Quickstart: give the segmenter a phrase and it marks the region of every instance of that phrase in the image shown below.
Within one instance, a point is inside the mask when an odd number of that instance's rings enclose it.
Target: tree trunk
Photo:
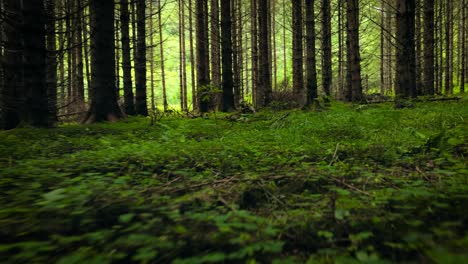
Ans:
[[[117,100],[115,82],[115,53],[114,30],[114,0],[101,0],[99,1],[90,1],[91,29],[91,70],[92,76],[90,97],[91,101],[90,109],[84,122],[89,123],[105,121],[116,121],[124,116],[118,105]]]
[[[51,124],[57,123],[57,114],[58,110],[57,105],[57,53],[56,41],[55,12],[55,0],[46,0],[46,8],[47,22],[46,26],[47,42],[47,63],[46,61],[47,69],[47,95],[49,107],[50,119]]]
[[[453,20],[453,14],[452,9],[453,1],[446,1],[446,11],[445,9],[446,14],[445,35],[445,50],[446,54],[445,65],[445,94],[449,95],[453,93]]]
[[[121,0],[120,6],[121,32],[122,58],[123,83],[124,97],[124,109],[127,115],[135,115],[135,110],[133,89],[132,80],[132,73],[130,41],[130,32],[129,28],[130,22],[129,5],[128,0]]]
[[[258,56],[259,63],[259,77],[258,89],[259,107],[263,107],[271,103],[272,96],[271,73],[271,67],[269,61],[269,55],[270,53],[268,39],[269,34],[268,15],[268,0],[258,0],[258,19],[259,39],[265,41],[259,41],[259,58]]]
[[[154,28],[154,22],[153,13],[154,15],[153,1],[149,1],[149,13],[151,14],[149,19],[150,21],[150,26],[149,24],[151,34],[150,39],[150,53],[149,57],[150,67],[150,84],[151,104],[151,110],[153,114],[154,114],[156,110],[155,95],[154,85],[155,79],[154,80],[155,75],[154,68],[155,68],[154,61],[155,60],[154,55],[154,40],[153,36]]]
[[[348,84],[348,96],[351,95],[351,97],[347,97],[348,101],[355,102],[359,102],[363,100],[362,88],[361,71],[360,61],[361,61],[360,55],[359,36],[359,4],[358,0],[347,0],[347,41],[348,45],[347,56],[347,74],[350,76],[347,78],[349,82]]]
[[[213,87],[217,89],[221,89],[221,71],[220,42],[220,25],[219,0],[211,0],[211,19],[210,23],[211,35],[211,43],[210,41],[211,49],[211,78]],[[215,93],[211,99],[213,105],[217,108],[221,105],[222,97],[219,93]],[[223,2],[223,6],[227,4]]]
[[[3,129],[12,129],[18,126],[20,122],[20,113],[23,102],[22,101],[22,51],[22,43],[20,37],[20,24],[18,17],[21,11],[20,1],[14,0],[5,0],[4,5],[5,15],[4,13],[3,33],[5,38],[3,62],[4,78],[4,85],[2,88],[1,104],[2,112],[1,111],[3,124],[1,124]]]
[[[423,32],[421,26],[422,28],[421,15],[421,1],[423,0],[416,0],[415,17],[415,46],[416,68],[415,70],[416,74],[416,95],[423,95],[422,74],[422,39],[422,34]]]
[[[258,27],[257,22],[258,24],[257,0],[251,0],[251,53],[252,64],[251,68],[252,70],[251,74],[252,78],[252,92],[253,102],[255,107],[259,107],[260,102],[258,96],[257,98],[258,92],[258,68],[259,64],[258,61]]]
[[[397,29],[396,38],[397,51],[396,72],[396,83],[395,92],[396,96],[401,98],[414,97],[416,94],[416,79],[415,64],[416,64],[415,55],[415,0],[397,0],[397,10],[396,31]]]
[[[194,48],[193,33],[193,17],[192,0],[188,0],[189,14],[189,34],[190,56],[191,82],[192,102],[192,106],[194,111],[197,111],[198,105],[198,98],[196,92],[195,68]],[[159,27],[161,31],[161,24]]]
[[[73,30],[75,30],[75,45],[74,49],[75,55],[76,61],[75,59],[76,64],[74,68],[75,72],[74,73],[75,77],[74,78],[75,82],[74,86],[76,90],[76,105],[78,111],[85,111],[85,102],[84,83],[83,60],[83,41],[82,34],[83,30],[82,19],[82,0],[76,0],[76,5],[75,27]]]
[[[466,43],[466,13],[467,6],[466,0],[462,0],[462,18],[461,39],[461,44],[460,42],[461,48],[461,69],[460,74],[461,72],[460,81],[460,93],[464,93],[465,91],[465,87],[466,79],[465,81],[466,75],[466,60],[467,56]]]
[[[332,80],[332,60],[331,23],[331,0],[322,0],[321,6],[322,20],[322,50],[323,54],[322,63],[322,77],[323,89],[326,96],[330,96],[331,92]]]
[[[303,19],[302,15],[303,11],[303,1],[292,0],[292,15],[293,51],[293,91],[295,100],[300,107],[305,104],[304,84],[303,69]]]
[[[23,56],[25,99],[24,110],[22,113],[22,120],[25,124],[37,127],[47,127],[51,126],[51,122],[47,97],[46,62],[47,58],[46,45],[46,33],[45,28],[46,20],[43,0],[35,1],[23,1],[23,28],[24,58]]]
[[[316,41],[315,32],[315,19],[314,0],[305,0],[306,18],[306,46],[307,52],[306,54],[307,58],[306,81],[307,101],[307,105],[311,105],[318,96],[317,89],[317,77],[316,62],[316,58],[315,39]]]
[[[163,93],[163,104],[164,112],[168,111],[167,93],[166,89],[165,68],[164,51],[163,44],[164,40],[163,39],[162,20],[161,13],[162,13],[161,0],[157,0],[158,6],[158,20],[159,40],[160,53],[161,63],[161,78]],[[189,0],[190,4],[192,0]],[[192,53],[190,57],[193,57]],[[190,13],[192,12],[191,10]]]
[[[209,51],[207,47],[209,42],[208,38],[207,17],[207,13],[205,12],[207,8],[207,0],[196,0],[196,39],[197,44],[196,48],[197,58],[197,83],[198,91],[199,109],[201,113],[209,112],[209,102],[210,98],[209,89],[210,82],[209,73],[209,69],[208,65],[209,61]]]
[[[424,78],[423,82],[424,90],[424,95],[432,95],[435,93],[434,84],[434,78],[435,80],[434,71],[435,73],[434,64],[435,66],[434,47],[435,43],[434,36],[434,16],[435,0],[424,0],[424,34],[423,38],[424,46],[424,68],[423,66],[424,75],[423,73]]]
[[[232,25],[231,14],[232,0],[228,1],[223,1],[223,5],[221,5],[221,29],[222,37],[221,35],[222,58],[222,89],[223,91],[222,110],[226,112],[231,111],[235,108],[234,103],[234,95],[233,90],[234,86],[233,81],[233,65],[232,34]]]
[[[147,116],[148,114],[147,104],[146,69],[146,22],[145,24],[146,16],[146,5],[145,0],[137,0],[136,12],[137,20],[137,56],[135,60],[135,69],[136,89],[135,106],[137,115]]]

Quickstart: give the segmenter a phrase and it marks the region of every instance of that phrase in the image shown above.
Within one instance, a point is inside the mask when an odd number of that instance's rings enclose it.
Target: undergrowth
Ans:
[[[164,117],[152,126],[149,119],[131,118],[116,124],[68,125],[53,129],[19,129],[0,133],[0,262],[9,263],[348,263],[389,263],[393,262],[468,263],[468,216],[466,212],[468,201],[468,171],[465,164],[468,151],[468,108],[465,102],[451,103],[418,103],[414,109],[393,110],[390,105],[374,105],[363,107],[335,104],[331,108],[308,111],[263,112],[236,116],[218,114],[195,119]]]

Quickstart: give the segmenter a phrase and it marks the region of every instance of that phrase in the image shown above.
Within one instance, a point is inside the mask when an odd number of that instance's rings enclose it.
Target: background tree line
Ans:
[[[174,107],[183,111],[205,112],[215,110],[230,111],[239,108],[245,100],[259,109],[277,102],[286,102],[296,107],[310,106],[319,96],[351,102],[365,102],[366,94],[377,93],[394,96],[399,98],[463,92],[467,74],[466,19],[466,0],[447,1],[439,0],[319,0],[290,1],[282,0],[179,0],[175,1],[123,0],[41,0],[33,1],[1,0],[1,26],[0,118],[3,129],[10,129],[22,125],[51,127],[61,118],[78,117],[88,123],[109,120],[117,120],[127,115],[146,115],[159,109],[167,111]]]

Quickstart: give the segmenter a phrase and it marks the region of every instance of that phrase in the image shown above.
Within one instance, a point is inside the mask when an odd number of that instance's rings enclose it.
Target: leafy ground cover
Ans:
[[[34,129],[20,129],[0,133],[0,262],[12,263],[352,263],[422,262],[427,263],[468,263],[468,171],[466,166],[468,150],[468,106],[464,102],[420,103],[413,109],[394,110],[389,104],[354,107],[338,104],[322,111],[261,112],[256,114],[235,116],[217,115],[194,119],[166,117],[151,126],[148,119],[132,118],[116,124],[70,125],[48,130]]]

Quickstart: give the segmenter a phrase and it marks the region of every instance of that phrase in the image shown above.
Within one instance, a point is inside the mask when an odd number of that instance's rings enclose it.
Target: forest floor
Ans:
[[[437,263],[468,263],[468,122],[468,103],[463,100],[459,102],[418,103],[414,109],[394,110],[390,104],[355,107],[338,103],[321,111],[305,111],[263,112],[233,117],[220,114],[196,119],[165,117],[152,126],[147,118],[131,118],[115,124],[79,125],[66,125],[53,129],[18,129],[0,133],[0,263],[258,263],[381,263],[402,262]]]

